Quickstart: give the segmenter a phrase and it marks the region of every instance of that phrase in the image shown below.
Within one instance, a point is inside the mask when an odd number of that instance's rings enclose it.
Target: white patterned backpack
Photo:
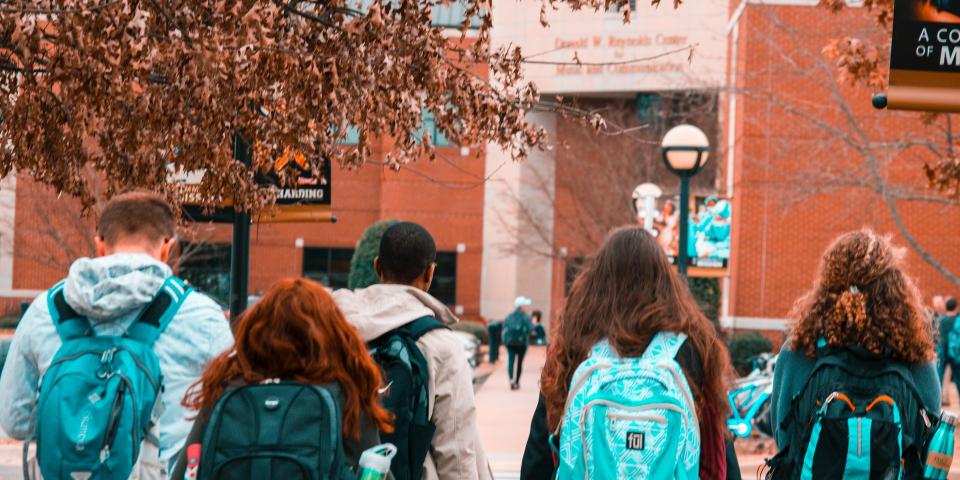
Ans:
[[[655,335],[641,358],[621,358],[606,340],[599,342],[574,374],[562,421],[558,429],[560,435],[558,480],[572,480],[637,479],[641,480],[666,479],[692,480],[699,478],[700,433],[695,405],[690,388],[675,357],[686,339],[684,334],[660,333]]]

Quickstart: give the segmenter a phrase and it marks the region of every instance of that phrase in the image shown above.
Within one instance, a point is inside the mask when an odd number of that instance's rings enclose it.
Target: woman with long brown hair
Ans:
[[[378,430],[390,431],[390,414],[378,404],[378,389],[381,383],[381,377],[377,366],[368,354],[366,347],[353,328],[349,325],[329,294],[323,287],[309,280],[290,278],[275,283],[256,304],[243,313],[236,324],[236,346],[213,360],[199,381],[189,389],[183,403],[188,408],[199,411],[198,419],[187,441],[187,446],[200,442],[210,412],[229,388],[281,380],[286,380],[308,385],[337,385],[342,399],[342,435],[347,463],[355,467],[363,450],[379,443]],[[182,478],[186,464],[185,454],[181,454],[173,478]]]
[[[521,479],[545,478],[552,473],[547,461],[545,433],[555,431],[562,421],[576,370],[595,353],[596,346],[609,344],[615,357],[626,359],[641,357],[658,334],[686,335],[686,339],[675,356],[692,394],[699,425],[694,425],[700,438],[699,465],[700,478],[722,479],[726,477],[727,463],[725,456],[725,422],[727,409],[725,386],[729,365],[728,353],[715,328],[701,312],[684,281],[676,272],[656,240],[641,227],[623,227],[613,232],[574,282],[559,322],[552,331],[552,339],[541,381],[543,399],[534,419],[524,458]]]
[[[932,326],[925,316],[920,295],[913,281],[903,270],[903,250],[894,247],[887,238],[865,229],[845,234],[833,241],[824,254],[812,289],[798,299],[790,315],[794,323],[788,341],[781,350],[775,370],[771,411],[776,443],[782,452],[770,465],[797,476],[801,468],[811,471],[813,478],[862,478],[849,473],[852,467],[845,465],[846,444],[825,456],[830,461],[818,462],[813,453],[830,433],[826,429],[804,446],[802,438],[812,438],[807,430],[817,423],[817,415],[832,415],[827,405],[838,398],[843,417],[868,418],[867,412],[882,410],[873,405],[891,404],[898,432],[902,421],[904,438],[900,447],[893,443],[894,455],[882,462],[885,468],[906,469],[906,478],[913,478],[910,470],[918,468],[919,445],[930,421],[940,412],[940,388],[934,364],[935,348]],[[870,418],[875,430],[880,423],[876,418]],[[859,437],[843,432],[836,437]],[[881,460],[873,459],[874,471]]]

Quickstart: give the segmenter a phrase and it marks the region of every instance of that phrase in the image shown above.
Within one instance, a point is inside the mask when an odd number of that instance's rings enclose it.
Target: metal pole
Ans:
[[[689,198],[690,194],[689,189],[690,174],[683,171],[680,175],[680,204],[679,237],[677,257],[676,258],[678,272],[685,277],[687,273],[688,257],[688,244],[689,240],[688,236],[689,226]]]
[[[234,209],[232,245],[231,246],[231,272],[230,295],[230,306],[231,322],[235,321],[238,317],[247,307],[250,245],[250,212],[242,212]],[[252,147],[236,132],[233,139],[234,158],[249,167],[252,160]]]

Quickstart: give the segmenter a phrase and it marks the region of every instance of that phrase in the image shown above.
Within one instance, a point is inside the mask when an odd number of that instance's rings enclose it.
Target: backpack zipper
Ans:
[[[111,449],[115,441],[118,430],[119,419],[123,403],[123,395],[128,383],[121,380],[111,411],[110,417],[105,435],[105,442],[101,452],[100,461],[104,464],[110,457]]]

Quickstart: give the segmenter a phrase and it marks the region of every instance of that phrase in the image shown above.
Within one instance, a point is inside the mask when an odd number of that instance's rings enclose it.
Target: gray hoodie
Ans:
[[[428,386],[430,397],[430,418],[437,428],[424,467],[423,480],[492,480],[492,474],[481,443],[476,418],[476,409],[472,381],[472,372],[465,355],[461,340],[449,330],[434,330],[421,337],[418,344],[428,363],[430,375]],[[420,289],[403,285],[375,285],[359,291],[339,290],[332,294],[338,305],[365,342],[378,338],[385,333],[426,315],[432,315],[448,326],[459,321],[443,303]]]
[[[197,291],[187,296],[174,318],[153,346],[164,378],[164,391],[161,397],[160,438],[160,458],[169,465],[181,449],[192,424],[191,414],[180,405],[186,389],[197,380],[212,358],[233,345],[233,339],[229,324],[219,306],[209,298]],[[117,254],[98,258],[81,258],[72,265],[64,286],[65,299],[74,310],[90,320],[97,335],[122,335],[139,313],[151,300],[172,271],[167,265],[143,254]],[[48,312],[46,292],[35,299],[18,326],[0,380],[0,426],[13,438],[24,439],[30,436],[39,381],[62,344]]]

